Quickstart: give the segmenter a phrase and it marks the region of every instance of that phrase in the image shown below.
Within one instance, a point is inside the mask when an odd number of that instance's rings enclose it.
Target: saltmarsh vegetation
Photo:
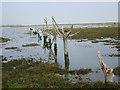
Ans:
[[[72,37],[72,39],[87,39],[91,40],[95,39],[108,38],[113,38],[118,39],[118,27],[100,27],[98,28],[74,28],[72,31],[72,33],[74,33],[78,31],[80,31],[80,33]]]
[[[78,41],[76,42],[83,42],[84,40],[84,42],[89,40],[93,43],[97,43],[102,42],[104,46],[105,45],[116,45],[110,48],[117,48],[119,52],[120,49],[119,40],[118,28],[119,30],[120,28],[116,27],[99,27],[97,28],[72,28],[72,31],[71,28],[65,28],[63,29],[67,31],[71,30],[71,34],[73,34],[77,32],[79,32],[79,33],[69,38],[70,39],[77,39]],[[50,30],[51,31],[54,29],[49,29],[48,32]],[[109,38],[107,41],[106,38]],[[116,56],[120,56],[118,55],[113,55]]]
[[[106,42],[106,45],[118,45],[119,43],[118,42],[119,38],[118,29],[120,28],[116,27],[101,27],[97,28],[72,28],[72,31],[71,28],[65,28],[66,32],[67,31],[71,30],[71,34],[73,34],[77,32],[79,32],[79,33],[71,37],[71,39],[85,39],[92,40],[92,43]],[[98,39],[106,39],[104,38],[110,38],[115,40],[95,40]],[[50,29],[48,30],[52,30],[54,29]]]
[[[7,42],[11,40],[12,39],[0,37],[0,43],[5,42]]]
[[[40,44],[34,43],[30,44],[22,45],[22,47],[29,47],[36,46],[40,46]]]
[[[8,48],[4,48],[7,49],[17,49],[19,47],[6,47]]]
[[[115,68],[114,69],[113,71],[115,75],[120,75],[120,66],[119,66]]]
[[[104,45],[117,45],[114,47],[119,49],[119,40],[118,42],[119,38],[118,29],[120,28],[116,27],[100,27],[98,28],[74,28],[72,31],[72,33],[74,33],[78,31],[80,31],[80,33],[70,38],[75,39],[84,39],[93,40],[90,42],[95,43],[104,42]],[[111,40],[103,40],[106,38],[111,38]]]
[[[3,63],[2,68],[2,76],[3,81],[2,82],[2,87],[5,88],[102,88],[109,87],[107,88],[113,87],[111,88],[116,88],[120,87],[120,84],[114,83],[108,83],[106,86],[103,82],[97,81],[99,82],[84,82],[81,80],[77,81],[79,82],[73,83],[71,82],[65,78],[62,77],[56,74],[64,74],[66,75],[70,73],[74,73],[78,72],[82,74],[86,74],[91,72],[91,69],[82,69],[74,71],[70,71],[63,69],[57,64],[56,63],[50,64],[48,62],[44,63],[40,61],[36,61],[33,59],[29,59],[29,60],[22,58],[24,59],[14,60],[13,60],[7,63]],[[87,73],[82,73],[85,72]]]

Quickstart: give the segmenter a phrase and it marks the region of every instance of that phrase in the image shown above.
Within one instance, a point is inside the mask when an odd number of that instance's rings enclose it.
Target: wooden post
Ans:
[[[62,35],[63,39],[64,49],[64,55],[65,63],[65,67],[68,71],[69,69],[69,60],[68,47],[68,41],[67,43],[68,38],[73,36],[79,33],[79,32],[76,33],[71,35],[71,30],[68,31],[64,30],[63,26],[62,29],[60,29],[53,16],[52,17],[52,21],[53,25],[56,30],[56,32],[61,35]],[[72,30],[73,26],[72,24],[71,28]]]
[[[113,82],[113,76],[114,78],[113,69],[112,68],[107,66],[104,62],[101,56],[100,55],[100,51],[98,51],[97,55],[98,53],[98,57],[101,67],[101,68],[104,74],[105,79],[105,83],[109,82]]]
[[[64,54],[67,55],[68,53],[68,48],[67,45],[68,47],[67,39],[65,38],[63,38],[64,50]]]
[[[57,44],[54,44],[54,49],[55,59],[55,63],[57,63]]]
[[[48,61],[51,60],[55,60],[55,63],[57,63],[57,45],[58,44],[54,43],[54,53],[51,47],[47,49],[49,50],[49,54]],[[54,37],[50,44],[50,46],[52,46],[53,43],[55,38]]]
[[[43,48],[48,48],[47,36],[43,36],[44,40],[43,38],[44,42],[43,43]]]
[[[47,18],[44,19],[47,30],[48,30],[48,25]]]

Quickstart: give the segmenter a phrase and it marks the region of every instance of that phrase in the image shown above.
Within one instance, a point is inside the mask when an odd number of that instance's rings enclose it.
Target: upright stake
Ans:
[[[101,56],[100,55],[100,51],[98,51],[98,57],[101,67],[102,70],[104,74],[105,79],[105,83],[109,82],[113,82],[113,76],[114,78],[113,69],[112,68],[107,66],[104,62]]]
[[[76,33],[72,35],[69,34],[71,34],[71,30],[68,31],[64,30],[63,26],[62,29],[60,29],[53,16],[52,17],[52,21],[53,25],[56,30],[57,33],[62,35],[63,39],[64,49],[64,55],[65,63],[65,67],[68,71],[69,69],[69,59],[68,50],[68,46],[67,39],[72,36],[79,33],[79,32]],[[73,24],[71,27],[72,30],[73,26]]]

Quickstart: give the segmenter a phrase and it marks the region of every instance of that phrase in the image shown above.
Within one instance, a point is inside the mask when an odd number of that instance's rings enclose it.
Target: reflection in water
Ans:
[[[43,43],[43,49],[47,50],[45,49],[47,49],[49,53],[48,57],[48,61],[51,61],[49,60],[53,61],[54,59],[54,63],[57,63],[57,43],[54,43],[54,51],[53,53],[52,46],[52,42],[53,42],[50,37],[49,40],[48,37],[47,36],[43,36],[43,40],[44,38]],[[54,42],[56,42],[55,39],[54,40],[53,38]],[[47,42],[47,38],[48,40]]]
[[[55,62],[56,64],[57,62],[57,38],[55,34],[54,37],[54,49],[55,59],[56,57]]]
[[[43,36],[43,42],[44,40],[43,45],[44,50],[45,49],[48,48],[47,36]]]
[[[39,32],[38,35],[38,43],[41,39],[42,41],[42,35],[41,37]]]
[[[68,70],[69,70],[69,55],[67,54],[65,55],[64,53],[65,63],[65,69]]]
[[[57,63],[57,44],[58,43],[54,44],[54,49],[55,59],[55,63]]]
[[[49,37],[49,40],[48,45],[51,50],[52,42],[51,44],[51,39]]]

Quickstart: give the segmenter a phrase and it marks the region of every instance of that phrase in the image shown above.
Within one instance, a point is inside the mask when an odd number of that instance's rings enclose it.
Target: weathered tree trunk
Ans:
[[[101,67],[104,74],[105,79],[105,83],[109,82],[113,82],[113,76],[114,78],[113,69],[112,68],[107,66],[104,62],[101,56],[100,55],[100,51],[98,51],[98,56]]]
[[[54,44],[54,49],[55,59],[55,63],[57,63],[57,43]]]
[[[51,39],[49,37],[49,46],[50,50],[51,48],[52,43],[51,45]]]
[[[41,39],[42,41],[40,34],[38,32],[38,43]]]
[[[57,38],[55,34],[54,37],[54,44],[57,44]]]
[[[69,59],[68,50],[67,43],[67,39],[65,38],[63,38],[64,49],[64,53],[65,65],[65,69],[68,70],[69,70]]]
[[[54,51],[56,57],[57,55],[57,44],[54,44]]]
[[[68,54],[64,54],[65,62],[65,69],[69,71],[69,55]]]
[[[43,44],[43,48],[48,48],[47,37],[48,36],[43,36],[44,40]]]
[[[63,38],[64,50],[64,54],[67,55],[68,55],[68,50],[67,43],[67,39],[65,38]]]

